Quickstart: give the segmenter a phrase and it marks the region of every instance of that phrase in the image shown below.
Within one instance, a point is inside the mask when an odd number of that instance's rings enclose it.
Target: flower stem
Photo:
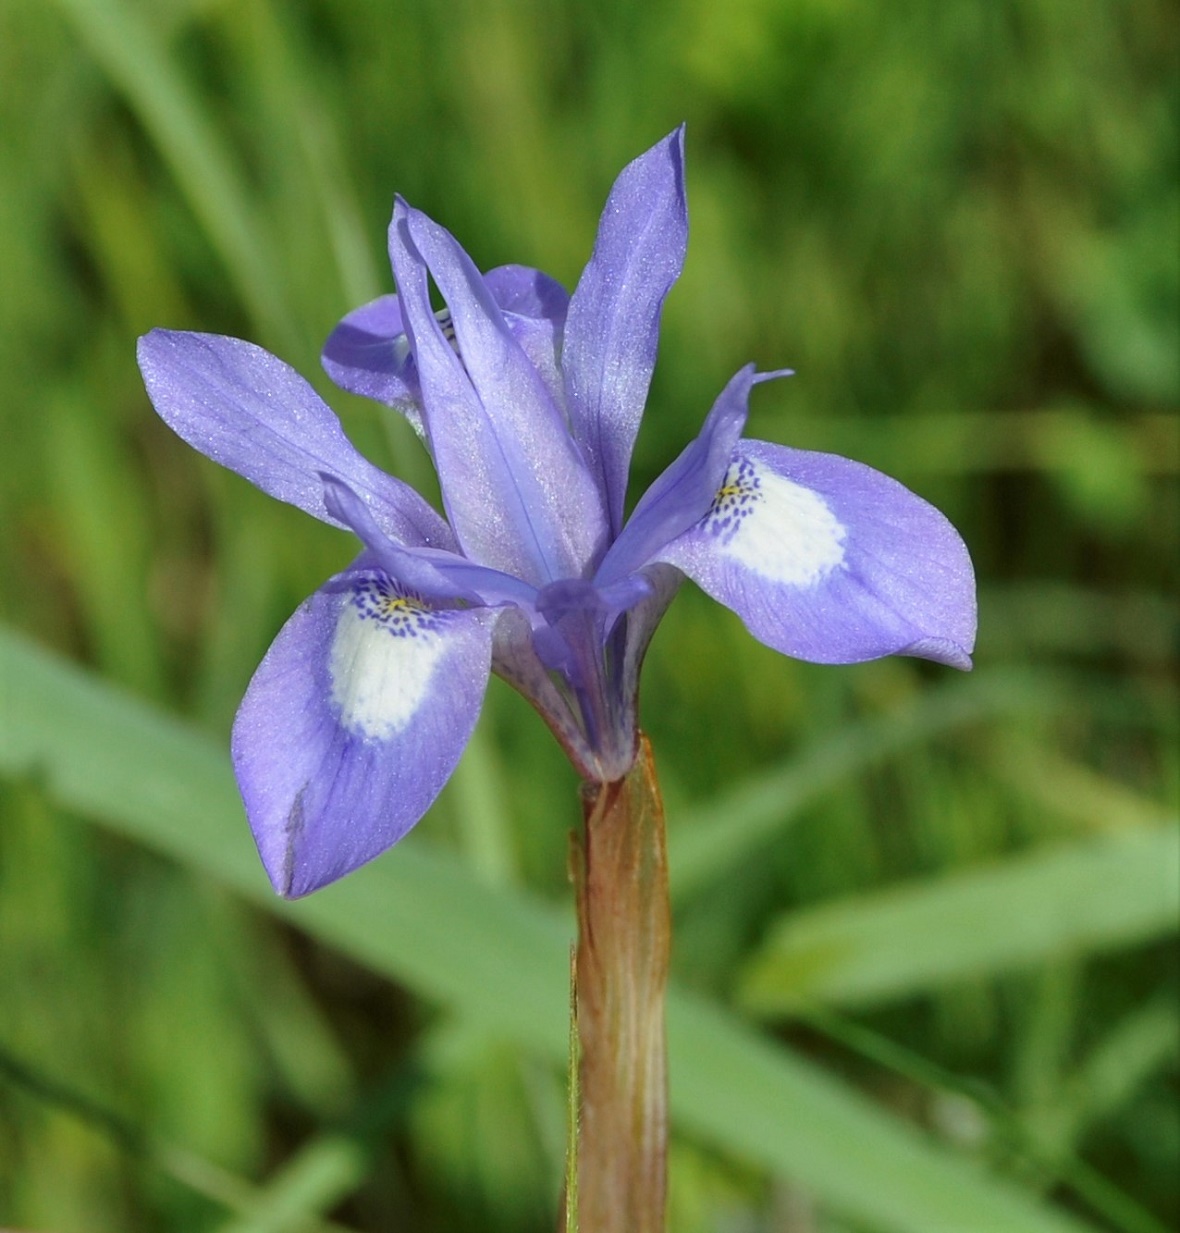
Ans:
[[[577,900],[576,1006],[580,1053],[581,1118],[577,1157],[578,1220],[582,1233],[663,1233],[666,1184],[667,1117],[664,1000],[671,937],[663,811],[649,742],[641,735],[639,757],[630,773],[619,781],[583,785],[584,830],[572,844],[571,865]]]

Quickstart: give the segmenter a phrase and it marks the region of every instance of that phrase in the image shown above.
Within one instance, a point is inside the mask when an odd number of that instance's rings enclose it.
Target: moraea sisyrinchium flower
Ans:
[[[655,626],[684,575],[737,613],[756,637],[784,654],[816,662],[847,663],[904,653],[969,668],[975,628],[974,578],[964,543],[941,513],[886,476],[852,460],[742,438],[751,387],[772,376],[746,366],[722,390],[698,435],[623,519],[627,471],[656,355],[661,304],[683,265],[687,236],[681,129],[625,167],[611,191],[590,260],[572,296],[538,270],[508,265],[482,275],[448,231],[399,198],[388,234],[396,291],[346,316],[326,343],[324,365],[338,385],[400,409],[419,432],[439,473],[446,519],[406,485],[367,462],[348,442],[335,415],[295,371],[256,345],[221,336],[154,330],[139,343],[139,364],[156,411],[189,443],[270,493],[358,536],[361,554],[302,605],[280,632],[248,688],[233,729],[232,757],[250,823],[267,873],[281,895],[302,896],[372,859],[402,837],[430,806],[456,765],[474,727],[491,670],[518,688],[546,719],[584,779],[608,782],[624,776],[636,756],[637,671]],[[429,304],[431,279],[448,307],[437,314]]]

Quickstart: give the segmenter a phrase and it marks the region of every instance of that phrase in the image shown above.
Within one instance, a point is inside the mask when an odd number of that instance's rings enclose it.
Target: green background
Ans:
[[[0,10],[0,576],[0,1225],[43,1232],[552,1229],[562,1168],[567,834],[577,815],[576,781],[528,705],[494,681],[476,737],[443,797],[405,844],[352,879],[294,906],[275,901],[257,866],[223,752],[235,705],[270,639],[300,600],[353,554],[348,538],[266,498],[189,450],[153,416],[133,361],[135,336],[156,325],[231,333],[263,343],[316,382],[368,456],[436,496],[428,462],[407,427],[327,385],[318,346],[342,313],[391,286],[382,240],[395,190],[451,228],[481,266],[531,263],[574,286],[611,181],[623,164],[686,119],[691,234],[687,267],[666,308],[659,363],[633,469],[631,500],[691,438],[721,385],[746,361],[799,372],[754,394],[751,436],[857,457],[894,475],[947,511],[969,544],[980,576],[980,643],[971,676],[905,660],[829,669],[785,660],[752,641],[735,617],[686,585],[662,625],[645,666],[643,708],[667,794],[676,923],[672,1036],[672,1233],[1162,1231],[1178,1216],[1177,1007],[1177,564],[1180,372],[1179,22],[1174,4],[1051,0],[653,0],[637,3],[101,0],[5,0]]]

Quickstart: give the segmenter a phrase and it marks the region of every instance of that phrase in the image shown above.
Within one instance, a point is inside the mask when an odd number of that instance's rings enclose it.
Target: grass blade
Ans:
[[[1022,968],[1057,958],[1124,946],[1175,930],[1180,913],[1180,832],[1171,826],[1142,826],[1013,858],[990,868],[931,879],[784,917],[761,952],[749,964],[741,980],[742,1002],[761,1015],[778,1015],[809,1003],[867,1004],[907,996],[947,982]]]
[[[285,300],[278,264],[271,252],[268,234],[259,225],[239,170],[199,99],[170,61],[154,29],[120,0],[58,0],[92,56],[127,101],[176,178],[253,317],[270,342],[292,351],[298,340]]]

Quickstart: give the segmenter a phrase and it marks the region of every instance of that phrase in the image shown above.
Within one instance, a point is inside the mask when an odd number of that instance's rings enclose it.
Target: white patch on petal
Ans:
[[[746,457],[732,464],[704,522],[704,529],[718,539],[721,551],[770,582],[801,587],[812,587],[843,562],[846,530],[819,494],[788,479]]]
[[[447,644],[440,631],[446,617],[434,612],[413,597],[401,594],[384,581],[366,580],[350,593],[340,612],[329,657],[331,692],[343,727],[365,738],[386,741],[407,726],[420,707]]]

